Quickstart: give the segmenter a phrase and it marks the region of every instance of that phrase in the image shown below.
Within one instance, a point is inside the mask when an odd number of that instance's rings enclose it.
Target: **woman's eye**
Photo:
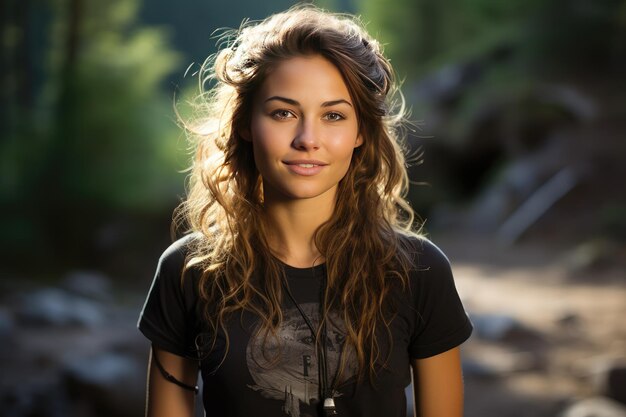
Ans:
[[[333,121],[338,121],[344,119],[344,116],[339,113],[333,112],[329,112],[331,113],[327,113],[324,117],[326,120]]]
[[[271,113],[271,115],[276,119],[282,120],[283,119],[287,119],[295,116],[288,110],[277,110]]]

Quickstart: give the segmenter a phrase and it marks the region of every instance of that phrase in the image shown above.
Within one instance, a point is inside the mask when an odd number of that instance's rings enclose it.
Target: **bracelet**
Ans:
[[[152,350],[152,355],[157,366],[162,375],[166,380],[179,386],[184,389],[195,392],[193,393],[197,395],[199,391],[199,387],[186,384],[182,382],[177,379],[172,375],[166,371],[158,359],[156,352],[153,348]]]

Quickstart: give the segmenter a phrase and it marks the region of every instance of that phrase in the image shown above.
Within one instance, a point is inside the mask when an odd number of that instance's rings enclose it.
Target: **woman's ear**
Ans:
[[[356,148],[362,145],[363,143],[363,139],[361,134],[359,134],[356,139],[355,145],[354,148]]]
[[[239,135],[245,140],[251,142],[252,140],[251,132],[249,128],[247,127],[239,130]]]

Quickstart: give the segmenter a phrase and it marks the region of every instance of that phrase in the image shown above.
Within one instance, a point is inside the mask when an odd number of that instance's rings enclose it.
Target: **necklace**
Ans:
[[[326,343],[327,335],[326,320],[324,320],[325,304],[325,299],[324,294],[327,283],[326,274],[322,278],[322,284],[320,287],[320,323],[321,344],[318,340],[318,333],[315,329],[310,319],[297,302],[290,290],[285,278],[282,282],[283,288],[290,299],[299,312],[310,331],[316,347],[316,351],[318,358],[318,380],[321,393],[323,412],[325,416],[337,416],[338,414],[336,410],[332,385],[334,385],[334,379],[329,385],[328,376],[327,348]]]

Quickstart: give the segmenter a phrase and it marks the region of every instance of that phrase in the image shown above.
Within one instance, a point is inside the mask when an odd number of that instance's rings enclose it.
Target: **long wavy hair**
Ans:
[[[260,318],[260,331],[253,337],[262,337],[264,347],[268,337],[275,337],[283,319],[283,268],[269,247],[264,212],[262,179],[255,165],[252,144],[242,137],[250,125],[253,99],[269,71],[288,58],[319,54],[336,66],[343,77],[354,103],[363,144],[355,149],[346,175],[339,183],[334,214],[314,234],[315,245],[325,259],[327,275],[322,304],[322,322],[328,319],[330,309],[339,313],[347,334],[345,342],[357,358],[359,380],[368,369],[373,376],[379,364],[386,363],[381,337],[391,343],[390,324],[393,314],[390,292],[395,286],[406,287],[411,251],[402,236],[416,235],[414,213],[405,199],[408,182],[401,131],[404,118],[404,101],[395,83],[392,68],[377,41],[369,36],[355,16],[330,13],[309,5],[295,7],[256,23],[244,23],[242,27],[225,35],[219,52],[205,62],[200,77],[201,95],[196,120],[182,122],[194,139],[195,156],[191,167],[186,200],[176,209],[174,225],[198,236],[191,243],[185,269],[200,268],[199,294],[203,302],[205,319],[214,345],[218,332],[225,336],[227,352],[229,344],[227,322],[235,312],[250,311]],[[339,374],[345,369],[348,356],[342,355]]]

